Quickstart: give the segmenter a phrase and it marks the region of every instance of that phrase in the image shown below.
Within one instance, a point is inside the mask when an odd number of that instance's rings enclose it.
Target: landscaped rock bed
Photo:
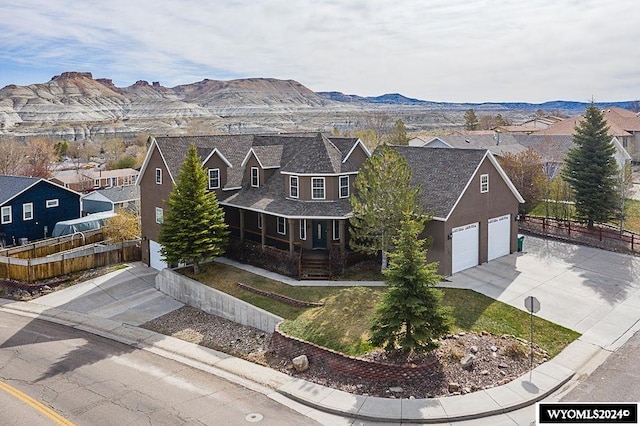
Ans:
[[[281,358],[267,351],[270,335],[250,327],[243,326],[214,315],[210,315],[190,307],[184,307],[144,324],[145,328],[215,349],[265,365],[299,378],[352,393],[391,398],[430,398],[467,393],[504,384],[530,371],[529,344],[511,336],[497,336],[486,333],[480,334],[462,333],[443,339],[440,347],[434,354],[410,359],[390,359],[383,351],[367,354],[369,358],[386,362],[399,362],[422,363],[434,356],[438,358],[439,365],[430,380],[410,383],[369,380],[365,381],[340,376],[331,371],[323,370],[318,363],[310,362],[309,369],[304,372],[296,372],[290,359]],[[536,352],[533,368],[546,360],[547,353],[534,346]],[[467,364],[464,368],[461,362],[467,360]]]

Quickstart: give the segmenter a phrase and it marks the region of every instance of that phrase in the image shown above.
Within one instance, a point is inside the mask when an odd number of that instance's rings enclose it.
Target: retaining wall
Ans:
[[[348,376],[369,379],[397,381],[405,382],[409,381],[428,380],[437,370],[438,363],[436,359],[429,363],[415,364],[395,364],[372,361],[347,355],[285,334],[277,326],[270,340],[270,349],[279,355],[289,358],[293,358],[302,354],[306,355],[310,363],[322,365],[329,370],[338,372]]]
[[[224,293],[175,272],[166,268],[155,277],[155,285],[158,290],[181,302],[211,314],[214,314],[238,323],[256,328],[268,333],[273,333],[277,325],[283,318]]]

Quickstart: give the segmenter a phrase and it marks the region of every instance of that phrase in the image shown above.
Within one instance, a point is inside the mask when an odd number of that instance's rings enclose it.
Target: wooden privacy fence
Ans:
[[[550,218],[524,215],[520,215],[519,224],[519,229],[534,234],[566,240],[609,250],[636,254],[640,254],[640,235],[629,231],[621,231],[617,228],[608,225],[600,224],[596,225],[594,229],[590,230],[583,223],[567,220],[558,220]]]
[[[32,259],[46,256],[89,244],[99,242],[103,240],[103,234],[101,229],[79,232],[70,235],[66,235],[54,238],[45,239],[29,243],[0,250],[0,256],[25,259]]]
[[[26,259],[11,257],[4,255],[0,256],[0,277],[12,280],[31,282],[43,280],[75,272],[127,261],[136,261],[141,259],[141,253],[140,240],[111,244],[92,244],[42,257]]]

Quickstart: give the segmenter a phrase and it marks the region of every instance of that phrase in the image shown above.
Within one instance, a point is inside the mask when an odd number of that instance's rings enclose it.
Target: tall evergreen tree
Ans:
[[[576,215],[578,219],[587,222],[588,229],[593,229],[594,222],[606,222],[613,218],[617,209],[616,194],[617,165],[614,156],[615,148],[611,141],[612,137],[608,134],[609,128],[601,111],[592,103],[586,110],[582,121],[576,126],[572,141],[577,145],[568,151],[563,172],[563,176],[574,192]]]
[[[413,188],[410,183],[411,177],[411,171],[405,159],[395,150],[383,143],[375,153],[365,162],[360,170],[354,183],[355,190],[350,199],[353,215],[350,220],[350,225],[352,229],[350,245],[353,250],[370,254],[382,253],[382,270],[387,268],[387,254],[393,246],[393,241],[400,229],[403,212],[411,212],[417,215],[421,214],[417,201],[418,188]]]
[[[418,238],[425,226],[426,218],[415,219],[411,214],[405,214],[402,220],[400,232],[395,242],[395,249],[390,254],[390,265],[384,272],[388,287],[375,311],[374,321],[371,330],[372,334],[371,343],[376,346],[381,346],[390,351],[397,350],[408,352],[421,352],[430,351],[438,347],[436,340],[449,332],[451,321],[449,309],[441,305],[442,292],[434,287],[442,278],[437,272],[437,263],[426,263],[426,255],[425,240]]]
[[[191,263],[195,274],[199,273],[199,266],[202,261],[210,259],[223,253],[228,240],[228,230],[224,218],[224,213],[218,202],[214,192],[207,192],[207,174],[201,165],[201,160],[197,152],[195,145],[191,145],[187,155],[168,200],[168,210],[164,216],[164,220],[160,228],[159,241],[162,246],[161,253],[169,264],[184,263]]]

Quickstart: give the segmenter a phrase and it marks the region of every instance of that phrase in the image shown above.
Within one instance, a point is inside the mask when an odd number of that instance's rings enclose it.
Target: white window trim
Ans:
[[[285,235],[286,235],[287,225],[287,219],[284,217],[279,217],[281,216],[277,217],[277,230],[278,234]],[[282,231],[281,228],[281,224],[282,226]]]
[[[46,201],[46,208],[51,208],[58,207],[59,205],[59,199],[49,199],[47,200]]]
[[[350,187],[349,189],[350,180],[348,175],[344,176],[340,176],[339,179],[339,198],[348,198],[350,193]],[[342,180],[346,178],[346,186],[342,186]],[[346,187],[346,195],[342,195],[342,189]]]
[[[298,176],[292,176],[294,175],[290,176],[290,183],[289,187],[290,191],[290,197],[293,198],[299,198],[299,180]],[[293,189],[294,187],[295,189],[295,194],[294,196]],[[295,180],[295,185],[293,184],[294,182]]]
[[[300,219],[299,224],[300,240],[305,240],[307,239],[306,232],[306,219]]]
[[[263,225],[262,220],[262,214],[260,213],[258,213],[257,220],[257,227],[258,229],[262,229]]]
[[[156,170],[155,180],[156,184],[162,184],[162,170],[163,169],[159,168],[154,169]]]
[[[260,185],[259,167],[251,167],[251,186],[254,187],[259,187]]]
[[[334,241],[340,239],[340,232],[339,221],[334,219],[333,222],[333,231],[332,236]]]
[[[325,178],[323,177],[312,177],[311,180],[311,195],[312,199],[317,200],[324,200],[326,197],[326,191]],[[322,183],[322,197],[315,197],[314,190],[314,182],[317,181],[321,181]]]
[[[26,221],[33,220],[34,216],[33,205],[33,203],[24,203],[23,206],[23,221]],[[27,211],[29,211],[31,215],[27,216],[27,215]]]
[[[159,207],[156,207],[155,210],[155,219],[156,223],[161,224],[163,223],[163,209]]]
[[[3,206],[0,210],[0,223],[3,224],[8,224],[12,223],[12,206]],[[5,218],[7,215],[9,219],[5,220]]]
[[[209,169],[208,172],[208,183],[209,189],[219,189],[220,187],[220,171],[219,167],[214,169]],[[217,179],[217,185],[211,185],[212,179],[212,172],[216,172],[217,174],[216,181]]]
[[[100,185],[100,179],[94,179],[94,185],[95,187],[99,187]]]
[[[487,174],[484,174],[480,175],[480,191],[481,193],[485,193],[489,192],[489,175]]]

